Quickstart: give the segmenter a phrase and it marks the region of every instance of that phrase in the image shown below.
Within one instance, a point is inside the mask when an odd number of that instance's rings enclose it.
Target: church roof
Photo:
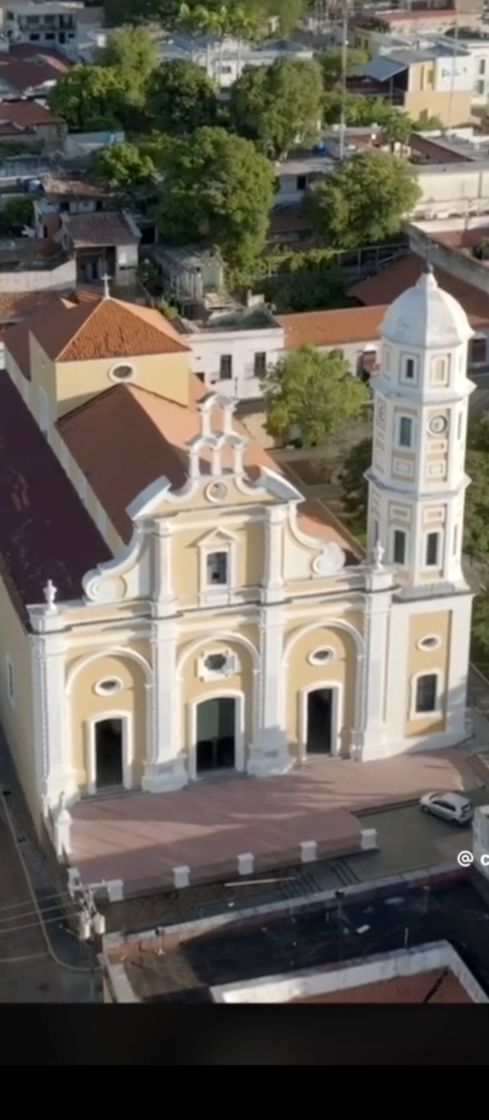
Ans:
[[[26,377],[30,378],[28,334],[32,333],[48,356],[54,361],[71,362],[109,358],[114,359],[156,354],[185,353],[189,350],[173,326],[158,311],[116,299],[96,297],[88,293],[68,299],[59,299],[53,306],[5,332],[5,345]]]
[[[110,551],[64,471],[8,375],[0,377],[0,570],[16,609],[24,618],[26,605],[42,601],[43,588],[50,578],[57,587],[60,599],[78,599],[82,592],[82,578],[86,571],[111,557]]]
[[[454,297],[439,287],[432,269],[427,269],[422,274],[415,285],[404,292],[393,302],[384,319],[381,328],[381,334],[388,342],[403,344],[415,348],[432,348],[456,346],[469,340],[474,334],[464,309]]]
[[[136,386],[127,384],[114,386],[58,420],[58,430],[84,474],[89,478],[91,487],[123,540],[127,542],[132,534],[132,523],[126,511],[131,502],[158,477],[166,476],[174,488],[182,487],[188,474],[187,441],[200,434],[200,415],[196,405],[204,387],[196,376],[191,381],[190,406],[182,406]],[[313,502],[303,502],[298,509],[298,526],[309,535],[337,543],[346,551],[348,563],[355,562],[350,545],[328,520],[327,509]],[[256,476],[260,468],[266,467],[280,474],[276,464],[258,442],[250,439],[244,454],[245,468],[251,477]],[[240,435],[246,435],[244,427],[235,421],[235,430]],[[205,470],[206,454],[202,451],[202,464]],[[228,465],[223,453],[223,466]],[[215,423],[221,422],[219,412]]]

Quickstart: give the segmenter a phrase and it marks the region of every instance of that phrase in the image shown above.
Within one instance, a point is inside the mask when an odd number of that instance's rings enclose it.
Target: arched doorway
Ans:
[[[196,764],[196,776],[200,777],[210,773],[234,769],[236,764],[236,697],[223,695],[203,700],[196,705],[196,733],[195,742]]]

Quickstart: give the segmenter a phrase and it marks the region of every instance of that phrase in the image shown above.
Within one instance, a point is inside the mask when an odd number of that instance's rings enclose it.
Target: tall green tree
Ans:
[[[123,191],[129,191],[149,183],[153,178],[155,171],[155,166],[149,155],[143,153],[135,146],[128,143],[121,143],[102,148],[96,154],[94,164],[94,173],[96,178],[111,188]]]
[[[185,140],[177,140],[168,155],[162,187],[162,197],[159,213],[159,225],[164,237],[180,243],[209,242],[219,247],[228,265],[234,269],[253,270],[265,244],[269,212],[273,199],[275,179],[273,168],[249,141],[218,128],[203,127]]]
[[[267,156],[275,159],[286,154],[294,143],[312,141],[318,133],[322,112],[323,87],[320,68],[317,62],[292,59],[276,60],[271,67],[246,68],[232,89],[230,103],[231,118],[237,131],[256,141]]]
[[[367,522],[368,498],[368,485],[365,477],[365,472],[372,464],[372,438],[368,437],[352,446],[348,452],[344,461],[341,478],[341,483],[345,512],[353,518],[356,524],[364,530]]]
[[[104,0],[105,23],[110,27],[118,27],[123,24],[138,24],[158,20],[165,29],[172,29],[176,24],[182,0]]]
[[[326,52],[319,54],[317,57],[321,69],[323,80],[325,90],[331,90],[340,80],[342,76],[342,47],[332,48]],[[368,60],[368,52],[361,48],[348,47],[346,58],[346,76],[354,75]]]
[[[71,129],[86,131],[92,131],[130,127],[133,121],[136,108],[131,85],[118,69],[111,67],[77,65],[61,77],[49,95],[48,100],[50,107],[63,118]]]
[[[183,60],[170,60],[163,63],[153,74],[149,83],[147,106],[148,114],[155,127],[168,135],[188,134],[205,125],[213,125],[217,116],[217,103],[214,85],[197,63]]]
[[[308,203],[312,219],[316,228],[330,245],[343,249],[350,249],[379,242],[398,233],[420,195],[420,190],[413,170],[405,161],[390,153],[373,150],[340,165],[334,173],[313,184]]]
[[[139,83],[145,84],[158,65],[159,59],[154,39],[146,28],[128,25],[123,25],[112,32],[105,48],[101,53],[100,64],[120,70],[126,74],[133,73]]]
[[[343,109],[345,125],[363,127],[376,124],[391,140],[407,143],[409,137],[415,126],[409,116],[392,106],[390,102],[382,98],[359,96],[347,92],[343,97],[341,90],[335,88],[328,91],[325,95],[323,103],[324,122],[331,125],[340,123]]]
[[[281,440],[287,442],[294,430],[300,432],[304,447],[310,448],[323,445],[330,436],[340,433],[350,422],[359,418],[368,402],[368,391],[363,383],[351,375],[349,366],[341,351],[322,352],[311,346],[304,346],[290,354],[268,374],[265,390],[268,433]]]

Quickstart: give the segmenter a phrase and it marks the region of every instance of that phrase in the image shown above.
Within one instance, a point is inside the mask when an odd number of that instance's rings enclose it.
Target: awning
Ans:
[[[407,63],[395,59],[384,55],[378,55],[373,59],[366,63],[362,70],[362,76],[381,82],[390,80],[396,75],[407,69]]]

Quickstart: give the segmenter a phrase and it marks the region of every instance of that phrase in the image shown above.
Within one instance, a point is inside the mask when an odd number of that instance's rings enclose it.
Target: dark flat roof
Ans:
[[[27,605],[43,602],[43,589],[48,579],[52,580],[57,588],[59,601],[77,598],[82,594],[81,581],[85,573],[98,564],[112,558],[109,549],[7,373],[0,374],[0,570],[16,608],[25,622]]]

